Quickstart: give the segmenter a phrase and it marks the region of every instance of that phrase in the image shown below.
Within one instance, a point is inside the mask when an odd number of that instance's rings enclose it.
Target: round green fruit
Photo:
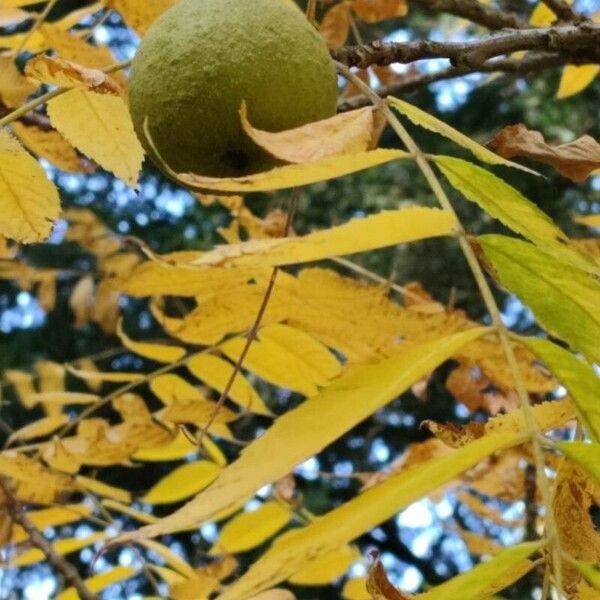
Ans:
[[[189,172],[212,177],[241,176],[266,170],[278,164],[276,159],[256,145],[245,133],[241,125],[239,110],[243,100],[247,103],[249,121],[257,128],[273,132],[289,129],[332,116],[336,113],[337,83],[335,68],[324,42],[299,9],[283,0],[182,0],[160,16],[143,39],[133,62],[130,85],[130,109],[135,129],[146,150],[159,166],[161,162],[177,173]],[[153,143],[160,158],[153,152],[144,132],[145,120]]]

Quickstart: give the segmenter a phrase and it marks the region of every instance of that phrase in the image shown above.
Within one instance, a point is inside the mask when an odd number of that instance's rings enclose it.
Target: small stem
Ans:
[[[316,12],[317,0],[308,0],[306,12],[307,19],[313,24],[316,25]]]
[[[509,332],[502,320],[500,312],[478,260],[469,242],[465,231],[451,203],[427,159],[408,132],[392,112],[387,103],[383,100],[343,64],[336,63],[338,69],[346,78],[350,78],[361,91],[370,98],[374,105],[380,108],[394,130],[410,152],[414,155],[417,163],[441,206],[455,217],[457,225],[455,227],[461,249],[472,272],[499,339],[511,372],[532,446],[538,484],[546,510],[546,536],[551,546],[552,558],[557,588],[562,591],[562,579],[560,542],[552,511],[552,497],[550,485],[545,472],[545,462],[542,447],[538,438],[541,433],[539,429],[513,348],[510,341]]]
[[[55,6],[58,0],[50,0],[43,10],[38,16],[30,29],[25,35],[15,52],[16,57],[26,46],[34,34],[41,26],[54,6]]]
[[[253,325],[247,335],[245,344],[240,355],[237,360],[232,373],[216,404],[216,405],[208,421],[199,434],[197,443],[200,448],[204,439],[226,400],[251,346],[257,335],[269,302],[273,294],[279,267],[274,267],[263,298]],[[287,216],[283,238],[288,237],[291,230],[299,194],[299,188],[293,188],[290,205],[290,209]]]
[[[13,491],[9,480],[0,476],[0,489],[3,493],[5,497],[5,505],[12,520],[21,526],[25,532],[29,535],[29,539],[32,545],[39,549],[44,555],[51,566],[55,568],[58,573],[64,577],[65,582],[76,590],[81,600],[98,600],[98,596],[92,593],[87,587],[79,575],[76,569],[59,554],[54,549],[50,543],[29,519],[23,510]]]

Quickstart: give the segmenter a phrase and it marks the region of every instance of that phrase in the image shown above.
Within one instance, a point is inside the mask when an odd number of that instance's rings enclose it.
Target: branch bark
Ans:
[[[439,42],[428,40],[423,40],[412,42],[386,42],[376,41],[363,45],[345,47],[331,53],[334,59],[349,67],[367,68],[374,65],[384,66],[394,63],[410,63],[425,59],[447,59],[456,67],[480,67],[490,58],[520,51],[537,51],[556,52],[564,55],[574,64],[593,63],[600,62],[600,24],[585,21],[577,25],[562,25],[546,28],[536,28],[503,32],[466,42]]]
[[[27,533],[32,544],[42,552],[51,566],[64,577],[64,580],[77,591],[81,600],[98,600],[98,596],[91,592],[84,583],[76,569],[54,550],[52,546],[43,535],[27,517],[19,502],[15,496],[10,483],[6,478],[0,476],[0,489],[4,494],[6,506],[11,519],[22,527]]]
[[[506,28],[519,29],[527,29],[529,26],[526,21],[513,14],[508,13],[495,9],[476,0],[410,0],[411,4],[432,12],[444,12],[467,19],[473,23],[481,25],[492,30],[497,30]]]

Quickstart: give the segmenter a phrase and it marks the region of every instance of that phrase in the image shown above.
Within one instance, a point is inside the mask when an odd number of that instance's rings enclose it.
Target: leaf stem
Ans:
[[[545,472],[545,461],[541,444],[538,438],[541,435],[514,351],[510,341],[509,332],[502,320],[500,312],[481,266],[469,242],[462,223],[427,159],[413,139],[385,102],[370,88],[341,63],[336,63],[339,71],[353,82],[381,110],[391,126],[405,145],[408,151],[414,154],[417,163],[442,208],[453,214],[457,224],[455,228],[460,246],[470,268],[497,333],[511,372],[532,445],[538,483],[546,510],[546,536],[551,547],[552,559],[556,586],[562,595],[562,578],[560,542],[552,510],[552,496],[550,484]]]
[[[36,19],[34,23],[30,29],[25,33],[23,38],[21,42],[15,52],[15,57],[25,48],[27,44],[35,33],[41,26],[44,22],[52,9],[56,4],[58,0],[50,0],[43,10]]]

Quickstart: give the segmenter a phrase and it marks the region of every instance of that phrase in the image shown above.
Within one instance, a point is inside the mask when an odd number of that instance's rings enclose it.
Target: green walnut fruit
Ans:
[[[135,129],[146,150],[158,165],[162,162],[175,172],[188,172],[215,177],[240,176],[266,170],[278,164],[275,159],[255,144],[244,132],[240,120],[239,110],[243,100],[247,104],[249,119],[254,127],[273,132],[289,129],[332,116],[336,113],[337,83],[335,68],[324,42],[299,9],[284,0],[182,0],[160,16],[143,39],[133,62],[130,85],[130,109]],[[160,160],[153,151],[144,132],[145,121]]]

